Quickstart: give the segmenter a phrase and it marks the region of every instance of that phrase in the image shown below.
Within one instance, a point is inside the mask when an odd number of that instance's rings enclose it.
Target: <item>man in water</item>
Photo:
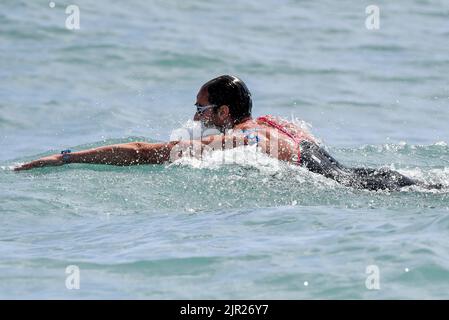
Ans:
[[[191,139],[158,143],[136,142],[112,145],[76,152],[65,150],[58,154],[42,158],[16,167],[16,171],[48,166],[56,166],[71,163],[84,163],[118,165],[162,164],[186,155],[192,155],[192,150],[202,154],[206,149],[213,150],[218,148],[227,149],[243,145],[257,145],[261,151],[280,160],[294,163],[351,187],[373,190],[385,189],[390,190],[396,190],[402,187],[417,184],[417,182],[395,171],[387,169],[348,168],[338,162],[316,143],[312,136],[294,124],[271,116],[265,116],[253,119],[251,115],[252,109],[252,101],[250,92],[244,82],[236,77],[227,75],[223,75],[209,81],[202,86],[197,94],[195,120],[200,122],[204,128],[213,128],[219,130],[219,134],[203,137],[197,140]]]

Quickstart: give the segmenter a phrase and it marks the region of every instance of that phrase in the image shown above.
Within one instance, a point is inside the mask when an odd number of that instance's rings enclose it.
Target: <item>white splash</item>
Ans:
[[[16,166],[19,166],[23,164],[24,163],[18,163],[17,165],[5,166],[0,166],[0,169],[6,171],[13,171]]]
[[[299,127],[302,131],[311,137],[319,144],[323,143],[322,142],[322,140],[316,137],[312,134],[312,125],[304,120],[301,119],[292,115],[291,118],[290,122],[292,122],[295,126]]]
[[[252,145],[250,146],[240,146],[232,149],[208,151],[203,153],[202,157],[185,156],[175,161],[171,164],[169,166],[177,165],[188,166],[199,169],[207,168],[208,169],[216,169],[226,165],[233,165],[245,167],[255,168],[262,172],[269,174],[273,174],[279,172],[282,168],[287,166],[287,164],[260,151],[256,145]]]
[[[215,128],[205,128],[202,123],[203,122],[190,120],[187,121],[178,128],[173,130],[170,136],[170,141],[187,140],[192,140],[190,139],[198,140],[205,136],[220,134],[219,130]]]

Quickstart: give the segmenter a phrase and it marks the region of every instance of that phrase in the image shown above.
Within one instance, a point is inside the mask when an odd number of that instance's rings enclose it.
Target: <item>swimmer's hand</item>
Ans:
[[[21,165],[14,168],[14,171],[18,171],[27,170],[40,167],[53,166],[59,166],[64,164],[61,154],[57,154],[38,159]]]

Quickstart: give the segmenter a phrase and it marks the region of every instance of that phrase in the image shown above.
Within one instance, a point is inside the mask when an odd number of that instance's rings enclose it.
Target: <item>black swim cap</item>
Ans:
[[[203,86],[208,92],[208,97],[209,103],[219,106],[226,105],[229,107],[231,116],[235,122],[239,122],[246,117],[251,116],[252,104],[251,94],[244,82],[236,77],[228,75],[222,75],[207,82]]]

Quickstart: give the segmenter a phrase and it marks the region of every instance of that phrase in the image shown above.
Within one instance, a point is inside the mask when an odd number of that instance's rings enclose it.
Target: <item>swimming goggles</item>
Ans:
[[[197,108],[197,112],[201,114],[202,113],[206,110],[210,108],[213,108],[217,106],[213,104],[212,104],[204,106],[199,105],[201,104],[196,103],[195,106]]]

